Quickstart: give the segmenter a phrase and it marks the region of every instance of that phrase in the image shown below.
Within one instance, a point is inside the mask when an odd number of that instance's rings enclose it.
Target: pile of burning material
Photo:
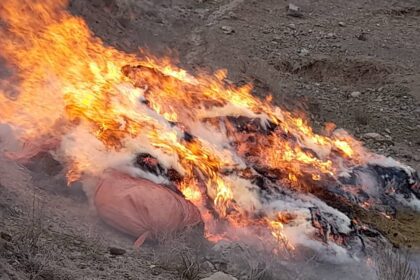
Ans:
[[[0,28],[2,54],[19,78],[19,97],[12,99],[7,97],[11,86],[0,87],[0,120],[14,128],[18,138],[27,143],[26,150],[14,157],[26,158],[47,150],[66,167],[68,183],[79,181],[84,183],[86,192],[95,204],[100,216],[111,225],[138,238],[138,244],[163,232],[172,232],[204,223],[204,234],[209,239],[251,240],[262,243],[276,253],[293,251],[302,246],[322,251],[345,255],[364,248],[364,236],[381,235],[359,221],[355,209],[375,209],[391,219],[397,205],[420,208],[419,178],[414,170],[393,160],[366,151],[359,142],[344,131],[328,125],[322,134],[315,133],[304,119],[273,105],[270,99],[263,100],[253,97],[251,84],[239,87],[226,82],[224,70],[210,75],[201,72],[193,76],[173,65],[172,61],[143,54],[141,58],[104,46],[101,40],[93,36],[82,19],[68,14],[65,0],[29,1],[17,4],[12,0],[4,0],[0,5],[0,15],[4,24]]]

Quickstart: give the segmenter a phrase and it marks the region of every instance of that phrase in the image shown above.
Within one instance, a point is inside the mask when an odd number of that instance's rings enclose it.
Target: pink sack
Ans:
[[[160,234],[170,234],[198,224],[202,222],[200,214],[197,208],[191,203],[172,191],[163,186],[154,183],[145,179],[134,178],[116,171],[112,171],[105,174],[97,187],[95,195],[95,205],[98,212],[105,222],[122,231],[138,238],[135,245],[140,247],[147,237],[153,238]]]

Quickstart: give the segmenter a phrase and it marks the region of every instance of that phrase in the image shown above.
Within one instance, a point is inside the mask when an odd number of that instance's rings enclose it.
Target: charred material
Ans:
[[[164,174],[165,169],[160,165],[158,160],[150,155],[146,153],[142,153],[136,156],[136,165],[141,169],[147,172],[149,172],[155,175],[160,176]]]
[[[404,199],[408,201],[412,199],[413,197],[420,198],[420,193],[418,192],[419,178],[418,174],[413,170],[405,168],[392,166],[392,167],[377,165],[379,164],[366,164],[368,165],[355,167],[348,176],[339,177],[339,180],[342,184],[359,186],[367,192],[371,193],[371,196],[376,196],[385,203],[392,197],[399,195]]]
[[[261,120],[262,119],[255,119],[257,118],[252,119],[247,117],[241,116],[228,116],[227,119],[232,125],[236,128],[237,132],[246,133],[254,132],[255,133],[262,133],[266,134],[274,131],[277,127],[277,125],[270,121],[268,121],[264,126],[263,124]]]
[[[142,153],[137,155],[135,165],[136,163],[136,166],[143,170],[143,171],[151,173],[157,176],[162,176],[175,183],[182,181],[183,179],[182,175],[179,172],[172,168],[166,169],[159,163],[158,159],[157,159],[149,154],[145,153]]]
[[[327,218],[328,213],[322,213],[320,209],[316,207],[311,207],[309,208],[311,215],[311,221],[312,225],[317,231],[317,237],[321,239],[324,243],[328,243],[328,240],[333,239],[335,243],[342,245],[346,245],[347,239],[351,237],[351,235],[346,235],[340,232],[339,227],[335,222]]]

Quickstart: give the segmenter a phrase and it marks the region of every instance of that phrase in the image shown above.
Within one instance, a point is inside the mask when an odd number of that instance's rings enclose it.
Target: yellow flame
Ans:
[[[110,151],[123,149],[125,141],[142,136],[155,148],[166,154],[176,156],[185,173],[185,180],[178,186],[186,198],[200,205],[203,198],[194,178],[196,169],[206,180],[206,187],[220,215],[237,225],[246,224],[246,215],[230,213],[229,209],[238,209],[232,188],[222,174],[222,169],[233,163],[219,155],[212,146],[198,139],[183,141],[179,130],[170,129],[155,118],[139,112],[140,98],[146,98],[151,109],[168,121],[187,124],[196,121],[202,121],[200,112],[228,107],[237,112],[246,112],[254,116],[260,115],[277,125],[286,133],[291,133],[297,137],[296,141],[290,141],[275,133],[260,137],[257,147],[263,162],[269,167],[285,170],[291,181],[297,183],[302,175],[309,173],[314,180],[319,180],[321,174],[334,175],[336,171],[330,158],[326,154],[318,155],[307,152],[304,147],[329,151],[335,148],[351,159],[357,155],[358,144],[351,138],[331,138],[316,134],[303,118],[297,117],[272,105],[270,97],[263,101],[253,96],[251,84],[238,87],[226,82],[226,71],[220,70],[213,74],[199,73],[194,76],[175,66],[170,59],[145,55],[141,58],[104,45],[102,41],[91,33],[84,21],[66,11],[67,0],[36,0],[28,1],[2,0],[0,4],[0,17],[7,25],[0,28],[0,50],[19,79],[15,86],[20,90],[16,101],[6,97],[5,93],[0,94],[0,120],[20,129],[22,140],[32,140],[47,136],[59,139],[74,127],[82,123]],[[92,166],[91,158],[85,157],[71,163],[68,173],[69,182],[75,180]],[[275,238],[284,240],[283,225],[278,219],[265,222]],[[130,84],[124,89],[123,84]]]

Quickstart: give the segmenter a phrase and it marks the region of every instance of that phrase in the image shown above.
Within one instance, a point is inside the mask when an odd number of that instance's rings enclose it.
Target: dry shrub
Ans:
[[[29,219],[21,232],[14,237],[14,255],[17,260],[30,279],[40,279],[42,275],[50,270],[49,265],[53,257],[53,252],[52,248],[48,248],[47,244],[42,238],[44,234],[43,221],[43,213],[40,202],[36,198],[34,194],[32,207]]]
[[[199,258],[197,255],[193,255],[189,252],[184,252],[181,254],[182,264],[178,271],[180,276],[180,280],[195,280],[199,278],[200,271],[200,267]]]
[[[200,237],[193,229],[182,233],[162,235],[157,238],[157,243],[154,249],[154,262],[163,269],[177,271],[181,280],[194,280],[199,279],[201,253],[205,251],[204,246],[205,246]]]
[[[385,249],[381,250],[378,250],[376,257],[375,255],[376,273],[380,280],[420,280],[420,272],[416,269],[411,266],[408,255],[401,252],[389,249]]]

